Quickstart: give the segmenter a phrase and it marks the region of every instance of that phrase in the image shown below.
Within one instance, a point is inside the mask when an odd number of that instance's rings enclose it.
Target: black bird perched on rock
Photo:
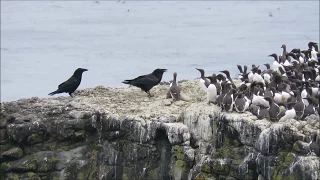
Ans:
[[[85,71],[89,71],[87,69],[79,68],[78,68],[70,78],[66,81],[62,83],[58,86],[58,90],[55,91],[48,94],[52,96],[53,95],[61,93],[68,93],[73,99],[72,93],[77,89],[81,82],[82,77],[82,73]]]
[[[156,69],[151,73],[146,75],[142,75],[134,79],[129,80],[125,80],[121,83],[127,84],[138,87],[142,90],[146,92],[149,96],[150,97],[152,97],[151,93],[150,95],[150,90],[155,86],[160,83],[162,79],[163,73],[167,71],[167,69],[158,69],[160,68]]]

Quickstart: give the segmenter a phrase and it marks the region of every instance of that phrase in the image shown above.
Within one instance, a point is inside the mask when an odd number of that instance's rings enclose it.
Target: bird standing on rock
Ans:
[[[285,111],[285,115],[282,117],[281,117],[279,121],[285,121],[290,119],[294,119],[296,116],[296,112],[294,108],[293,108],[295,104],[295,103],[290,102],[290,103],[287,104],[287,110]]]
[[[70,78],[66,81],[62,83],[58,86],[58,90],[55,91],[48,94],[52,96],[53,95],[61,93],[68,93],[73,99],[72,93],[77,89],[81,82],[83,72],[88,71],[88,69],[78,68]]]
[[[175,100],[177,101],[181,100],[181,94],[180,96],[181,90],[179,86],[178,86],[176,81],[177,75],[176,71],[175,73],[174,71],[173,77],[173,81],[170,85],[169,91],[168,92],[168,96],[166,97],[171,97]]]
[[[268,107],[263,104],[258,104],[257,106],[259,107],[257,115],[258,119],[262,119],[265,118],[269,120],[270,120],[270,115],[268,109]]]
[[[312,140],[310,144],[309,143],[310,152],[316,153],[315,154],[316,156],[320,156],[320,150],[319,143],[318,145],[316,141],[317,139],[317,133],[314,133],[312,137]]]
[[[231,88],[230,85],[232,84],[227,83],[225,86],[228,92],[225,95],[222,100],[222,109],[225,111],[231,112],[233,111],[234,101],[234,95],[236,92],[236,90]]]
[[[273,71],[275,71],[279,73],[280,73],[279,67],[280,68],[283,70],[285,70],[283,66],[279,63],[278,58],[278,56],[274,53],[272,54],[269,55],[269,56],[274,58],[274,63],[273,61],[272,67]]]
[[[210,79],[210,83],[207,90],[207,98],[208,104],[212,103],[216,103],[217,95],[217,89],[215,83],[216,83],[216,79],[215,74],[212,76],[206,77]]]
[[[235,110],[240,113],[242,113],[246,111],[249,107],[249,101],[244,97],[244,93],[242,92],[238,92],[240,93],[236,93],[236,96],[234,104]]]
[[[269,117],[271,121],[276,121],[278,120],[278,116],[280,113],[280,109],[279,105],[274,102],[272,97],[267,97],[269,96],[263,98],[268,101],[270,109],[269,107]]]
[[[316,113],[314,112],[316,111],[314,105],[312,97],[309,95],[305,98],[303,99],[306,99],[308,101],[308,105],[305,107],[303,115],[301,119],[302,120],[303,120],[308,116]]]
[[[274,58],[272,69],[268,63],[264,64],[267,69],[262,72],[258,65],[252,64],[252,70],[247,73],[247,66],[237,65],[238,69],[240,73],[238,78],[241,82],[237,88],[232,80],[228,70],[218,71],[226,75],[217,74],[213,82],[211,77],[204,77],[204,70],[198,69],[201,73],[201,80],[203,87],[207,87],[204,82],[209,78],[212,82],[209,86],[213,87],[211,91],[215,93],[212,97],[216,97],[216,104],[224,111],[230,112],[234,110],[241,113],[247,110],[258,116],[259,120],[265,118],[274,121],[285,121],[291,119],[303,120],[308,116],[315,114],[320,114],[320,108],[319,104],[320,98],[320,57],[317,43],[311,42],[308,44],[309,50],[294,49],[290,52],[287,52],[285,43],[282,45],[283,51],[279,57],[275,53],[268,55]],[[217,84],[221,84],[221,93],[219,93]],[[280,106],[286,107],[286,110],[280,112]],[[208,91],[207,96],[209,103],[211,95]],[[319,58],[319,63],[313,60],[316,56]]]
[[[233,88],[237,88],[236,87],[230,75],[230,72],[227,70],[223,70],[225,71],[219,71],[225,74],[227,78],[230,82]]]
[[[210,84],[210,83],[206,77],[205,79],[205,73],[203,69],[196,68],[201,74],[200,79],[200,83],[199,81],[200,86],[204,93],[205,92],[206,94],[207,90],[207,89]]]
[[[160,83],[162,79],[163,73],[167,71],[167,69],[158,69],[160,68],[156,69],[151,73],[146,75],[142,75],[134,79],[129,80],[125,80],[121,83],[127,84],[138,87],[142,90],[146,92],[150,98],[151,97],[153,96],[150,94],[150,90],[155,86]]]

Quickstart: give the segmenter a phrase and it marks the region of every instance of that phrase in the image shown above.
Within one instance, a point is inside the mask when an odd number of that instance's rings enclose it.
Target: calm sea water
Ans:
[[[178,72],[178,79],[193,79],[199,77],[199,72],[195,68],[204,68],[208,74],[217,73],[221,70],[229,69],[234,77],[238,74],[237,64],[246,65],[257,64],[261,65],[266,62],[272,62],[272,58],[266,56],[272,53],[281,53],[281,45],[285,43],[290,51],[293,48],[306,48],[309,41],[319,42],[319,1],[278,1],[242,1],[238,2],[208,1],[161,2],[153,1],[126,1],[125,3],[113,1],[106,2],[84,1],[44,1],[1,1],[1,101],[10,101],[34,96],[43,97],[48,97],[48,93],[55,90],[59,84],[69,78],[77,67],[90,69],[84,75],[80,88],[94,87],[98,85],[124,87],[120,81],[152,72],[155,68],[168,68],[163,80],[168,81],[172,79],[173,72]]]

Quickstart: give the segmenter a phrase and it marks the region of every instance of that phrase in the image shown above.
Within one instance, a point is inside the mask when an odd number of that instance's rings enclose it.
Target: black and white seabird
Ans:
[[[263,94],[264,90],[260,87],[257,86],[253,87],[252,100],[251,99],[252,104],[256,105],[261,104],[265,106],[266,107],[270,106],[269,105],[269,104],[264,98]],[[252,85],[256,83],[255,82],[253,83],[252,84]]]
[[[246,111],[249,107],[249,102],[250,104],[249,100],[244,97],[244,93],[242,92],[238,92],[240,93],[236,93],[236,96],[234,104],[235,110],[240,113],[242,113]]]
[[[268,86],[270,88],[274,87],[277,91],[278,88],[278,86],[282,81],[282,76],[278,73],[275,71],[273,71],[272,74],[272,80]]]
[[[273,71],[275,71],[279,73],[280,73],[279,67],[280,68],[284,71],[285,71],[284,67],[280,64],[278,60],[278,56],[274,53],[272,54],[269,55],[269,56],[274,58],[274,63],[273,61],[272,67]]]
[[[212,74],[213,82],[213,83],[216,87],[217,91],[217,95],[220,95],[222,88],[220,83],[218,81],[217,83],[217,78],[216,74]]]
[[[204,93],[205,92],[206,94],[207,90],[207,86],[208,87],[210,83],[206,77],[205,79],[205,71],[202,69],[196,68],[201,74],[199,82],[200,84],[200,86]]]
[[[296,116],[296,112],[294,108],[293,108],[295,104],[296,103],[291,103],[291,102],[287,104],[287,110],[285,112],[284,116],[280,118],[279,122],[280,121],[285,121],[290,119],[294,119]]]
[[[303,120],[308,116],[313,115],[311,114],[315,114],[316,110],[315,106],[314,105],[313,98],[309,95],[308,94],[306,98],[303,99],[306,99],[308,101],[308,105],[306,106],[305,107],[303,117],[300,119]]]
[[[222,81],[221,83],[221,87],[222,87],[220,95],[217,97],[216,101],[219,106],[223,109],[222,101],[224,97],[229,90],[229,86],[231,85],[226,82],[228,81]]]
[[[269,120],[270,120],[270,116],[269,114],[268,107],[262,104],[258,104],[257,106],[259,107],[257,115],[258,119],[262,119],[265,118]]]
[[[292,89],[293,95],[291,97],[287,99],[287,103],[291,102],[296,103],[297,101],[297,97],[300,96],[300,97],[302,96],[297,94],[298,92],[300,94],[300,91],[297,89]]]
[[[222,100],[222,109],[228,112],[232,112],[234,103],[234,94],[236,91],[235,89],[231,89],[230,86],[232,84],[227,83],[226,86],[226,88],[227,86],[229,90],[225,95]]]
[[[305,106],[303,102],[301,97],[300,92],[299,90],[293,90],[293,91],[296,96],[296,102],[294,106],[294,110],[295,108],[297,118],[300,119],[303,115],[305,108]]]
[[[280,104],[278,103],[282,103],[282,94],[276,91],[277,90],[273,87],[269,89],[272,91],[274,101],[276,102],[274,103]]]
[[[219,74],[215,76],[217,77],[217,79],[221,85],[221,87],[223,87],[221,83],[226,81],[226,77],[224,75],[220,74]]]
[[[278,87],[278,91],[280,92],[281,96],[282,102],[285,102],[286,103],[289,97],[290,98],[291,96],[290,91],[289,92],[288,88],[290,89],[290,86],[285,83],[280,83]]]
[[[264,97],[264,99],[268,101],[270,109],[269,107],[269,116],[271,121],[277,121],[278,119],[279,113],[280,115],[280,110],[279,105],[274,102],[272,97]]]
[[[320,156],[320,150],[319,145],[316,140],[317,140],[317,135],[315,132],[312,137],[312,140],[309,146],[311,152],[315,153],[317,155],[315,156]]]
[[[223,70],[225,71],[219,71],[223,73],[224,73],[231,84],[233,88],[237,88],[236,87],[230,75],[230,72],[227,70]]]
[[[262,83],[264,86],[265,84],[264,78],[258,73],[259,68],[258,70],[258,67],[254,67],[252,70],[252,74],[253,73],[251,77],[251,82],[250,81],[249,79],[250,84],[251,83],[253,82],[260,83]]]
[[[303,83],[304,85],[304,87],[302,91],[301,92],[301,98],[303,98],[303,102],[307,107],[309,104],[309,102],[304,98],[307,98],[308,93],[310,96],[311,94],[311,89],[309,87],[309,82],[307,81]]]
[[[304,58],[304,62],[307,62],[311,60],[311,50],[309,49],[307,50],[301,50],[302,55],[303,53]]]
[[[309,42],[308,45],[310,52],[311,50],[310,54],[311,54],[310,60],[313,61],[319,61],[317,60],[318,48],[318,44],[314,42]]]
[[[207,77],[210,81],[210,83],[207,89],[207,100],[209,104],[212,103],[216,103],[217,95],[217,89],[215,85],[215,83],[217,83],[215,78],[217,77],[210,76],[208,77]]]
[[[273,71],[270,69],[270,64],[266,63],[267,64],[263,64],[265,65],[267,69],[262,72],[262,76],[264,80],[267,85],[271,83],[271,75]]]

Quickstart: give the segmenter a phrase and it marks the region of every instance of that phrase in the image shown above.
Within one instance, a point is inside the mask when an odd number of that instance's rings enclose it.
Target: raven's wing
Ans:
[[[77,79],[72,77],[71,76],[68,80],[62,83],[58,86],[58,89],[67,89],[71,87],[76,85],[77,83]]]
[[[158,80],[159,79],[152,74],[147,74],[149,75],[143,75],[131,80],[130,79],[130,84],[133,85],[137,85],[152,84],[156,83]]]

